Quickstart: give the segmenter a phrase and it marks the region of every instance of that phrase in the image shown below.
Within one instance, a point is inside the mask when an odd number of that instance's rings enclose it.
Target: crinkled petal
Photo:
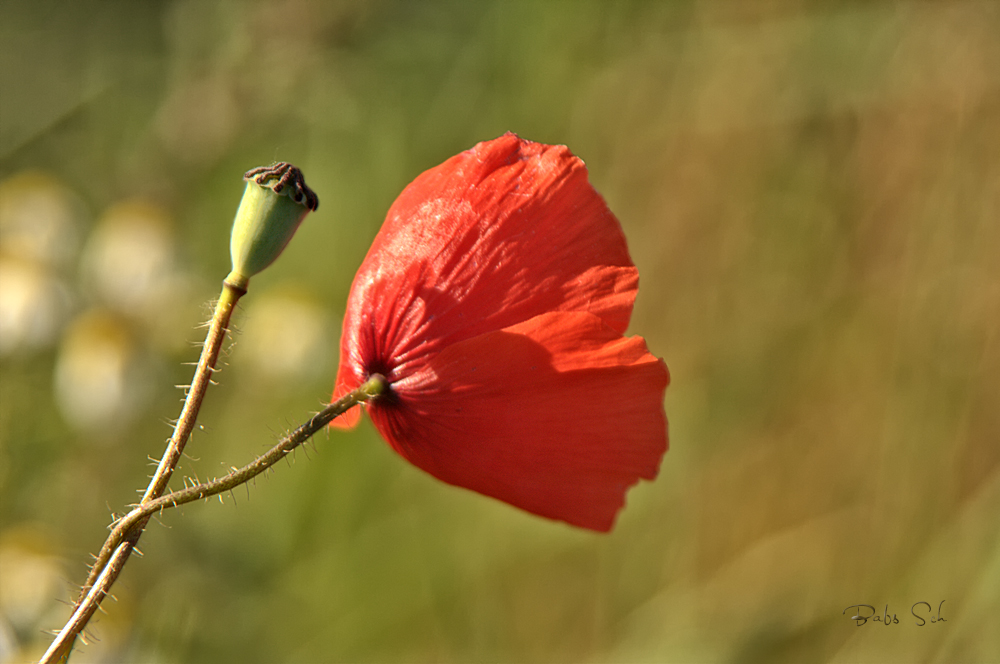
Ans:
[[[663,397],[669,378],[665,364],[649,353],[642,337],[626,338],[594,314],[576,312],[554,312],[455,344],[433,357],[424,369],[393,386],[391,393],[368,407],[375,425],[393,448],[415,465],[446,482],[492,496],[533,513],[599,531],[609,531],[630,487],[641,478],[654,479],[667,444]]]
[[[627,328],[638,284],[638,274],[630,258],[621,226],[589,182],[584,164],[564,147],[533,143],[509,134],[480,144],[423,173],[403,191],[390,210],[352,285],[345,317],[340,369],[345,385],[359,385],[368,373],[379,371],[392,382],[422,368],[437,353],[455,343],[523,322],[547,311],[589,311],[620,334]]]

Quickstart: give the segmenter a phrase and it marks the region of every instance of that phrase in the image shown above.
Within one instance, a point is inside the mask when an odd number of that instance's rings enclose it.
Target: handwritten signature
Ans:
[[[841,614],[845,614],[853,609],[855,614],[850,617],[859,627],[870,621],[874,623],[878,622],[886,625],[899,624],[899,619],[895,613],[889,613],[889,607],[887,603],[883,612],[880,616],[872,605],[862,604],[848,606]],[[933,608],[931,604],[925,601],[916,602],[911,607],[911,614],[920,622],[915,624],[919,627],[947,621],[941,614],[941,609],[946,600],[942,600],[938,605],[936,615],[932,615]]]

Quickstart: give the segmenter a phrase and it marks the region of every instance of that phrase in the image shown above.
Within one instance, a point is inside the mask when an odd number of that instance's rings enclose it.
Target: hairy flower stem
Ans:
[[[322,429],[334,419],[356,405],[365,402],[383,392],[386,386],[385,378],[375,373],[365,384],[328,406],[291,432],[265,453],[259,456],[250,463],[219,478],[167,494],[157,499],[142,503],[116,522],[108,541],[113,546],[128,541],[136,528],[153,514],[163,510],[229,491],[247,482],[264,472]]]
[[[337,417],[356,405],[375,397],[386,389],[386,380],[376,373],[360,387],[328,406],[282,439],[279,443],[247,465],[217,479],[180,490],[141,503],[128,514],[117,521],[103,548],[114,552],[83,599],[76,608],[73,615],[41,661],[43,663],[65,661],[72,646],[73,639],[83,628],[116,579],[150,517],[157,512],[228,491],[247,482],[265,471],[307,440]],[[62,651],[57,644],[62,642],[67,644]]]
[[[232,284],[227,278],[223,286],[191,385],[188,389],[182,410],[166,449],[140,503],[145,504],[155,500],[163,494],[194,428],[200,408],[211,379],[236,303],[246,292],[246,279]],[[129,558],[148,520],[148,515],[133,525],[127,538],[113,542],[110,536],[96,558],[74,608],[73,614],[43,657],[42,662],[66,661],[77,637],[87,624]]]

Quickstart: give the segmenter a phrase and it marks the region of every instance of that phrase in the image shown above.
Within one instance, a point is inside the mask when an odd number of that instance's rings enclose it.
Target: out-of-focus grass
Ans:
[[[635,489],[614,533],[601,537],[544,521],[430,479],[395,457],[367,424],[354,434],[331,434],[245,494],[168,514],[150,528],[93,634],[101,639],[73,659],[136,661],[998,661],[1000,590],[1000,45],[1000,8],[992,2],[334,3],[288,2],[4,3],[0,8],[0,174],[4,215],[0,248],[0,660],[37,656],[68,610],[57,602],[64,579],[79,583],[113,510],[133,501],[179,407],[172,384],[187,382],[206,302],[228,269],[227,235],[246,169],[278,158],[300,164],[322,201],[282,259],[253,283],[220,384],[210,394],[182,473],[205,477],[246,461],[284,427],[304,419],[332,389],[339,321],[351,278],[394,195],[420,171],[477,142],[511,130],[534,140],[567,144],[588,162],[592,180],[621,219],[642,279],[632,327],[670,366],[671,449],[656,483]],[[859,603],[897,614],[900,623],[855,625],[842,611]],[[127,259],[154,217],[156,266]],[[919,626],[910,606],[943,601],[944,622]],[[100,373],[69,370],[102,356]],[[138,292],[157,307],[125,305]]]

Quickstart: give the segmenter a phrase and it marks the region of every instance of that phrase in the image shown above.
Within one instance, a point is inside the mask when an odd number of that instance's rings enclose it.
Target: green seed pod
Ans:
[[[284,162],[279,162],[269,166],[252,169],[244,175],[247,185],[234,221],[231,238],[232,271],[225,281],[244,290],[250,278],[267,267],[279,256],[294,234],[307,213],[318,209],[318,199],[315,193],[306,186],[302,172],[296,167]]]

